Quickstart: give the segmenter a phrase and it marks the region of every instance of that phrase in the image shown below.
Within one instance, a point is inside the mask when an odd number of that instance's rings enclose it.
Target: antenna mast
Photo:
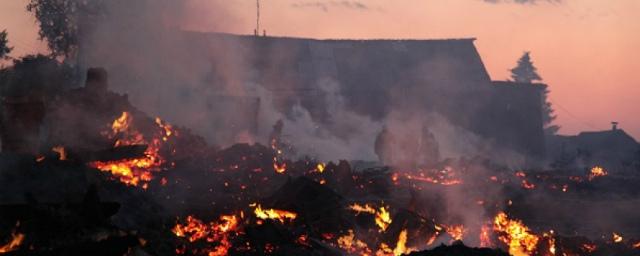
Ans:
[[[255,36],[258,36],[260,31],[260,0],[256,0],[257,12],[256,23]]]

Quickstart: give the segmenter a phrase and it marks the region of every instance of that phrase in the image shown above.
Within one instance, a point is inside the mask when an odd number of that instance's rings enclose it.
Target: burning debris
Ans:
[[[237,144],[224,148],[210,146],[186,129],[146,115],[129,104],[124,96],[90,87],[72,90],[47,106],[50,111],[46,120],[53,134],[67,134],[51,137],[43,150],[24,156],[3,153],[0,157],[2,191],[0,252],[10,255],[39,254],[92,254],[100,250],[106,255],[278,255],[605,255],[631,255],[640,253],[640,241],[626,231],[602,230],[609,237],[600,239],[567,226],[547,227],[561,222],[551,218],[541,222],[530,211],[543,207],[536,201],[547,196],[572,199],[581,194],[596,194],[613,180],[633,186],[637,180],[617,180],[601,167],[595,166],[585,174],[524,170],[514,171],[481,159],[449,159],[414,168],[376,167],[357,168],[350,161],[322,162],[309,157],[290,159],[286,153],[294,150],[282,140],[282,122],[276,123],[267,147],[260,144]],[[81,120],[99,120],[73,123],[61,113],[77,113]],[[87,95],[115,101],[79,101]],[[391,158],[393,153],[380,150],[381,160]],[[89,191],[78,204],[77,195],[88,187]],[[97,194],[103,195],[110,201],[102,202]],[[73,128],[82,133],[68,135]],[[482,248],[467,247],[463,242]]]

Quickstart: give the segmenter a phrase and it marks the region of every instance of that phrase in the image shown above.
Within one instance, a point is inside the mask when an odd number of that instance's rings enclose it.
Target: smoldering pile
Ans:
[[[379,255],[637,255],[640,251],[640,241],[628,238],[635,230],[582,230],[567,222],[567,216],[551,216],[543,212],[559,212],[547,207],[555,198],[592,203],[584,195],[597,196],[602,202],[614,197],[633,197],[639,191],[634,186],[637,178],[609,176],[605,169],[594,168],[579,176],[556,172],[514,171],[479,158],[447,160],[408,170],[347,161],[321,162],[312,158],[288,159],[284,144],[274,135],[268,146],[257,144],[237,144],[224,149],[211,146],[187,129],[170,125],[159,118],[151,118],[128,103],[127,97],[107,91],[99,72],[91,75],[87,87],[68,91],[43,104],[42,112],[31,115],[12,115],[14,123],[33,124],[45,123],[51,138],[39,147],[29,147],[33,129],[4,129],[16,137],[3,148],[14,148],[13,152],[3,151],[0,158],[0,217],[0,252],[10,255]],[[18,108],[16,101],[5,102],[7,111]],[[39,100],[27,99],[19,104],[34,104]],[[616,183],[617,191],[605,192]],[[568,215],[576,217],[576,209]],[[599,232],[607,237],[593,236]]]

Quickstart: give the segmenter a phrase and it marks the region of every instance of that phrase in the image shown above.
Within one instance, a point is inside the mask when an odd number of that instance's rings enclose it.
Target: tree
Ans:
[[[511,75],[512,79],[516,82],[525,83],[530,83],[534,81],[540,81],[543,79],[537,74],[537,70],[531,61],[530,56],[530,52],[525,52],[521,58],[519,59],[516,67],[510,70],[512,74]]]
[[[54,56],[63,56],[68,58],[77,53],[79,40],[82,35],[82,31],[96,18],[104,15],[103,0],[30,0],[26,8],[30,12],[34,13],[40,28],[39,33],[40,40],[46,40],[49,48]]]
[[[53,95],[74,84],[72,68],[50,56],[40,55],[29,55],[22,58],[13,60],[13,65],[0,70],[0,96],[9,97],[20,97],[30,95]]]
[[[8,33],[5,31],[7,30],[4,30],[0,32],[0,60],[6,59],[7,58],[9,53],[13,50],[13,48],[8,46],[8,38],[7,40]]]
[[[543,101],[542,110],[542,114],[543,114],[542,118],[544,129],[545,136],[546,135],[554,135],[559,131],[560,127],[560,126],[553,124],[553,122],[556,118],[557,117],[554,113],[551,102],[548,100],[548,96],[549,90],[545,88],[545,90],[542,95],[542,103]]]
[[[542,79],[537,72],[537,70],[530,58],[530,52],[525,52],[522,57],[518,60],[516,68],[510,69],[513,81],[521,83],[531,83],[535,81],[541,81]],[[543,114],[542,118],[544,129],[545,135],[555,135],[560,128],[558,125],[554,125],[553,122],[556,118],[551,102],[548,99],[549,90],[546,87],[542,95],[542,114]]]

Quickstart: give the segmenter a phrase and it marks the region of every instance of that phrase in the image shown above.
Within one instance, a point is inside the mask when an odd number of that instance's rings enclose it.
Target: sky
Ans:
[[[261,29],[265,28],[268,35],[319,38],[384,39],[408,38],[415,39],[476,38],[475,44],[492,79],[501,80],[509,78],[509,71],[524,51],[530,51],[532,59],[545,83],[549,85],[551,101],[558,117],[555,123],[561,126],[560,134],[576,134],[582,131],[611,129],[610,121],[619,121],[619,127],[640,140],[640,95],[640,21],[640,1],[634,0],[357,0],[261,0]],[[256,25],[256,2],[252,0],[188,0],[189,4],[183,11],[188,14],[182,24],[183,29],[202,31],[217,31],[244,34],[251,34]],[[26,0],[0,0],[0,29],[8,30],[10,43],[15,49],[11,55],[16,57],[29,53],[46,51],[46,45],[37,40],[37,26],[31,14],[25,11]]]

